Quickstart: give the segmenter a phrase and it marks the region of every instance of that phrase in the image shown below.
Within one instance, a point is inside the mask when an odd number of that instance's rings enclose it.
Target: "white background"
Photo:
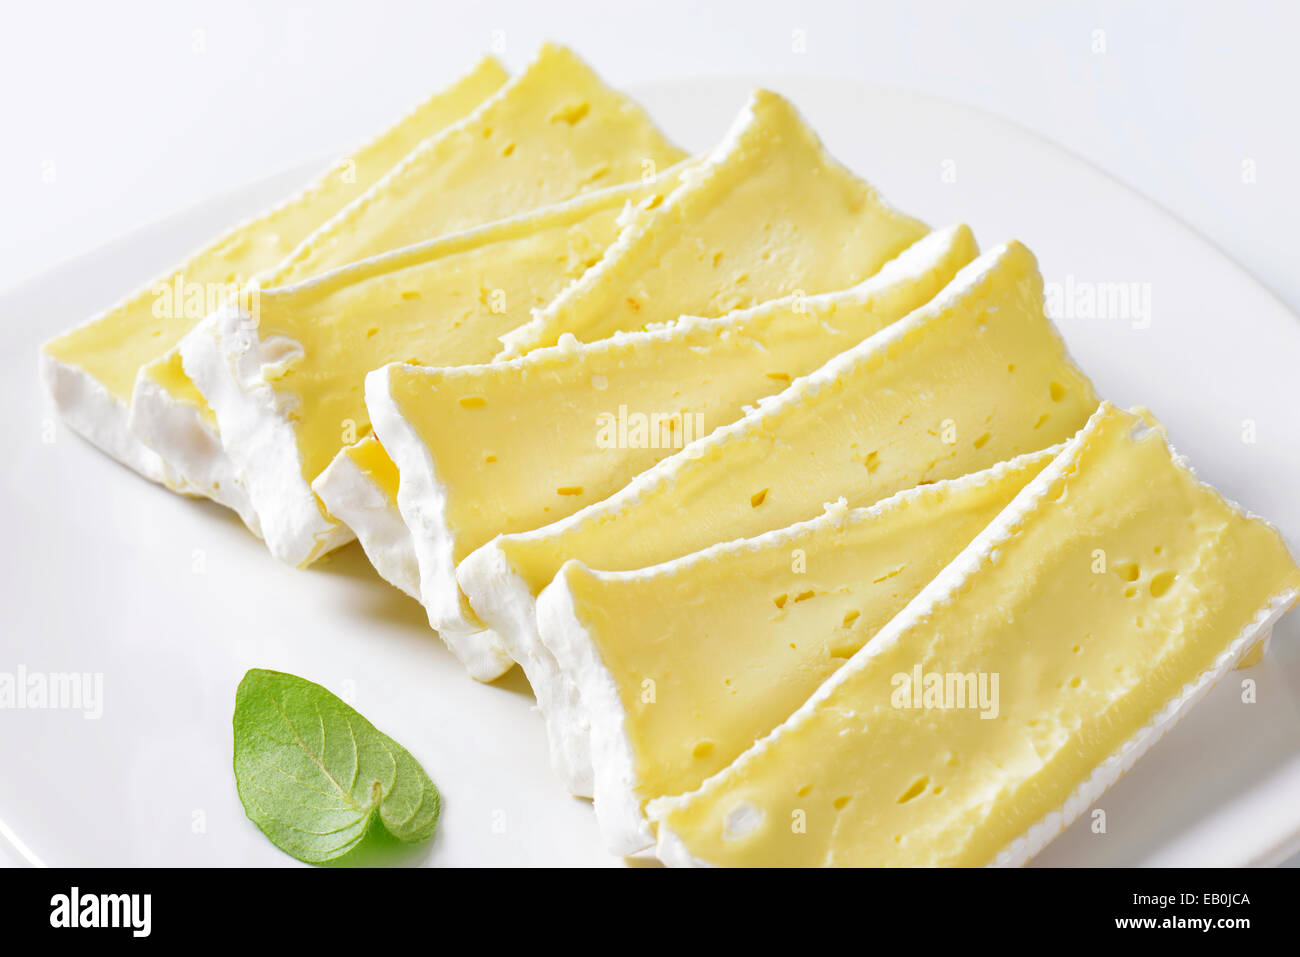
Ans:
[[[0,22],[0,290],[143,224],[287,166],[345,149],[492,50],[517,68],[544,38],[573,46],[615,86],[688,75],[823,74],[933,93],[997,113],[1045,135],[1153,198],[1203,233],[1300,313],[1300,181],[1300,132],[1294,98],[1300,91],[1300,4],[1281,2],[1187,3],[961,3],[617,2],[407,3],[211,2],[8,4]]]
[[[463,70],[501,38],[507,63],[518,67],[546,37],[568,43],[616,85],[687,75],[823,73],[938,94],[1006,116],[1053,139],[1160,202],[1206,235],[1300,312],[1300,177],[1300,132],[1294,98],[1300,91],[1300,5],[1285,0],[1220,3],[801,2],[668,0],[580,3],[538,0],[499,3],[297,2],[7,3],[0,37],[0,289],[180,208],[291,165],[345,148]],[[793,51],[796,30],[807,39],[804,55]],[[1243,164],[1253,164],[1255,182],[1243,182]]]

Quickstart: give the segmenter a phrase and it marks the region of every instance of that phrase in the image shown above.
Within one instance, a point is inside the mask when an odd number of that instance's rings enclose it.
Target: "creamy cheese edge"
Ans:
[[[205,497],[235,512],[255,536],[262,537],[260,523],[241,474],[224,450],[214,413],[183,370],[178,351],[143,368],[138,376],[126,423],[133,436],[150,449],[158,450],[167,474],[166,484],[173,491],[188,495]],[[192,392],[198,403],[177,397]]]
[[[375,436],[371,434],[340,452],[331,463],[312,483],[312,488],[332,516],[351,530],[360,542],[367,557],[381,578],[418,601],[420,596],[418,564],[410,534],[398,511],[397,496],[399,477],[396,467]]]
[[[1144,411],[1126,414],[1103,402],[1086,427],[1049,466],[1020,493],[1008,508],[899,614],[782,725],[698,789],[684,795],[651,801],[647,811],[657,824],[660,856],[669,864],[743,862],[753,852],[769,863],[846,863],[893,860],[889,857],[872,858],[854,857],[852,848],[861,846],[863,832],[848,820],[831,830],[832,835],[844,829],[852,847],[825,846],[826,821],[814,818],[820,808],[808,813],[808,833],[797,835],[809,843],[795,844],[779,814],[759,807],[765,796],[784,801],[762,780],[780,781],[781,769],[802,766],[800,780],[807,779],[799,795],[788,790],[789,797],[806,804],[824,800],[821,793],[846,793],[846,803],[836,803],[835,814],[851,814],[867,800],[879,819],[870,825],[872,834],[886,835],[899,831],[898,840],[918,843],[907,863],[1021,864],[1095,800],[1155,740],[1230,667],[1248,654],[1265,629],[1300,595],[1300,573],[1277,532],[1197,481],[1184,461],[1174,455],[1160,426]],[[1105,576],[1118,575],[1120,582],[1132,582],[1132,594],[1150,589],[1152,600],[1140,602],[1147,615],[1159,615],[1157,602],[1171,593],[1180,607],[1164,614],[1176,621],[1198,625],[1198,615],[1191,615],[1186,601],[1201,602],[1206,596],[1186,593],[1188,585],[1177,586],[1179,574],[1193,576],[1207,559],[1212,563],[1221,550],[1233,546],[1228,536],[1251,557],[1247,561],[1268,566],[1266,583],[1256,580],[1262,566],[1239,570],[1245,562],[1230,559],[1227,578],[1240,578],[1233,586],[1219,584],[1224,579],[1210,568],[1208,581],[1220,591],[1209,601],[1236,605],[1225,611],[1212,610],[1211,631],[1218,634],[1227,629],[1217,645],[1212,637],[1201,641],[1182,665],[1185,676],[1160,679],[1171,692],[1165,699],[1153,695],[1149,685],[1155,681],[1146,661],[1126,678],[1113,677],[1109,680],[1117,686],[1127,679],[1129,689],[1145,688],[1151,707],[1139,696],[1129,718],[1114,713],[1106,720],[1134,726],[1134,731],[1115,747],[1078,758],[1089,767],[1076,778],[1067,763],[1061,783],[1046,787],[1059,793],[1062,804],[1037,817],[1030,808],[1016,815],[1023,829],[1003,844],[986,834],[986,824],[975,820],[943,829],[942,820],[927,829],[918,820],[909,825],[887,820],[887,814],[905,815],[907,806],[925,807],[911,802],[944,801],[930,793],[936,785],[925,776],[908,788],[899,802],[874,798],[870,789],[888,790],[891,798],[900,774],[906,778],[912,773],[905,764],[895,771],[882,755],[872,759],[877,770],[869,783],[858,777],[838,782],[817,779],[825,774],[808,765],[803,758],[815,752],[831,764],[837,762],[834,745],[819,746],[800,737],[817,734],[833,714],[846,715],[848,721],[864,708],[868,727],[865,740],[846,743],[860,757],[886,729],[922,729],[934,722],[946,748],[959,734],[944,712],[927,712],[927,724],[920,724],[919,716],[896,717],[903,712],[883,706],[891,689],[880,681],[866,687],[861,683],[873,674],[878,680],[884,672],[926,648],[926,635],[956,628],[981,648],[979,625],[972,631],[949,619],[964,612],[968,606],[988,607],[983,595],[987,581],[996,582],[1000,567],[1007,562],[1020,565],[1019,549],[1032,547],[1034,536],[1052,528],[1053,512],[1073,508],[1072,500],[1079,496],[1079,507],[1088,510],[1088,481],[1106,483],[1108,471],[1129,466],[1156,470],[1150,481],[1162,481],[1190,500],[1168,509],[1167,526],[1155,530],[1176,536],[1190,508],[1203,510],[1197,516],[1209,524],[1198,524],[1182,535],[1191,537],[1191,554],[1176,554],[1176,547],[1162,559],[1160,550],[1136,563],[1121,544],[1121,554],[1109,556],[1116,563],[1098,574],[1109,589],[1121,587]],[[1107,506],[1088,513],[1097,525],[1097,540],[1122,540],[1126,532],[1114,522],[1133,523]],[[1143,640],[1140,628],[1116,644],[1116,638],[1102,638],[1103,649],[1111,641],[1113,653],[1123,654]],[[1027,595],[1043,600],[1044,590],[1068,587],[1070,583],[1050,578],[1025,587]],[[1089,686],[1071,681],[1058,685],[1057,700],[1066,703],[1070,694],[1090,694]],[[1170,578],[1167,569],[1153,573],[1145,565],[1161,566],[1161,561],[1174,562],[1181,558],[1192,563]],[[965,671],[980,661],[972,660],[927,661],[927,667],[941,669],[946,662]],[[908,754],[922,753],[934,743],[899,741]],[[1094,636],[1076,642],[1073,652],[1056,656],[1061,660],[1077,658]],[[1093,609],[1106,608],[1107,600],[1104,589],[1086,599]],[[1089,615],[1067,616],[1066,629],[1089,619]],[[965,768],[966,764],[952,749],[949,767]],[[1024,653],[1003,649],[1019,667]],[[989,748],[969,741],[977,755],[988,756]],[[987,806],[986,815],[994,813],[990,798],[979,799],[979,806]],[[1061,753],[1061,742],[1042,753],[1053,757]],[[960,778],[941,782],[953,785],[948,792],[963,787]],[[1158,622],[1146,634],[1166,634]],[[978,716],[966,715],[978,732],[981,728]],[[1053,649],[1049,636],[1045,653],[1050,661]],[[996,629],[988,647],[997,650]],[[1011,760],[1005,749],[998,752],[1003,762]],[[1089,568],[1083,570],[1084,580],[1093,581]],[[872,688],[869,699],[862,696],[864,687]],[[878,842],[893,848],[889,836]],[[1015,711],[1015,700],[1004,710]],[[1026,774],[1032,766],[1020,762]],[[1089,705],[1084,711],[1091,715],[1095,710]],[[942,856],[926,858],[926,851]],[[1035,710],[1035,721],[1043,717]],[[889,769],[888,778],[879,771]],[[923,734],[923,729],[906,733]]]
[[[819,517],[752,538],[721,544],[649,568],[620,572],[592,571],[570,560],[537,600],[537,618],[542,640],[574,681],[590,716],[595,770],[595,809],[609,851],[627,855],[655,844],[643,809],[648,799],[692,791],[778,725],[963,549],[1060,450],[1056,445],[962,477],[902,491],[867,508],[850,509],[842,497]]]
[[[690,315],[710,317],[751,306],[800,286],[806,293],[840,289],[869,277],[929,230],[885,208],[868,185],[830,158],[790,104],[774,94],[758,92],[743,115],[734,148],[687,172],[681,185],[646,215],[635,219],[607,254],[560,297],[592,287],[589,276],[601,274],[596,297],[584,295],[565,315],[599,317],[603,329],[616,332]],[[556,352],[535,353],[511,364],[444,370],[396,370],[386,381],[401,391],[397,403],[425,438],[443,494],[419,521],[426,526],[441,525],[433,539],[452,550],[452,565],[496,533],[534,528],[614,491],[655,459],[649,455],[601,478],[598,487],[562,486],[548,503],[538,503],[526,515],[509,503],[497,506],[475,477],[468,480],[472,500],[464,505],[451,465],[465,455],[464,435],[492,431],[480,421],[489,413],[474,413],[466,403],[484,404],[482,395],[453,398],[449,407],[430,405],[440,396],[436,380],[514,376],[531,382],[529,362],[543,364],[565,356],[574,342]],[[425,593],[441,588],[443,595],[430,609],[440,630],[463,632],[481,623],[468,610],[454,578],[421,582]],[[547,462],[568,462],[567,454],[548,444],[540,461],[518,466],[524,483]],[[496,476],[496,484],[509,479],[510,465],[477,460],[470,464]],[[535,399],[526,387],[505,403],[504,416]],[[496,511],[469,530],[472,513],[492,506]],[[605,310],[612,296],[623,304],[621,315],[611,317]],[[628,234],[649,239],[651,244],[623,242]],[[594,439],[592,423],[580,423],[582,432]],[[463,428],[448,424],[469,412]],[[728,408],[720,418],[733,419],[739,411]],[[620,348],[631,349],[636,340],[622,340]]]
[[[547,44],[524,72],[506,84],[471,114],[423,142],[379,181],[300,244],[284,262],[260,280],[263,288],[292,285],[355,261],[437,236],[455,233],[629,181],[654,180],[650,173],[678,162],[684,153],[667,142],[639,107],[609,88],[569,50]],[[248,451],[238,449],[240,438],[222,437],[221,463],[196,454],[214,447],[193,437],[195,420],[182,402],[155,402],[149,407],[155,434],[174,435],[171,452],[193,472],[220,476],[232,470],[246,483],[276,481],[269,476],[248,477]],[[262,513],[259,520],[268,536],[297,527],[305,530],[297,543],[267,539],[273,554],[296,566],[312,561],[342,537],[335,530],[301,525],[302,520],[279,523]],[[359,406],[361,375],[392,358],[468,362],[481,356],[422,356],[412,343],[409,351],[373,357],[351,385]],[[311,417],[310,399],[290,393],[281,397],[274,415]],[[328,462],[328,456],[297,481],[298,508],[314,504],[308,485]],[[282,455],[252,459],[254,468],[286,467],[292,459]],[[345,432],[344,422],[364,420],[363,406],[357,415],[342,415],[329,426],[333,435]],[[251,347],[239,340],[227,347],[240,350],[239,364]],[[277,334],[290,338],[307,336],[300,326]],[[298,382],[308,382],[322,370],[302,371]],[[253,321],[243,334],[257,334],[258,323]],[[281,374],[278,391],[288,393],[285,377]],[[180,358],[195,351],[183,342]],[[345,440],[335,441],[329,455],[336,453]],[[303,341],[305,358],[309,363],[313,353]],[[372,317],[380,331],[388,325]],[[548,301],[559,289],[548,290]]]
[[[604,570],[632,569],[665,561],[721,541],[748,536],[812,517],[826,501],[848,493],[854,505],[865,505],[922,482],[955,477],[1066,438],[1081,427],[1097,402],[1090,385],[1072,363],[1043,312],[1041,280],[1031,253],[1015,242],[968,264],[933,302],[850,349],[748,414],[651,467],[611,497],[541,529],[500,536],[481,549],[482,585],[527,640],[537,641],[534,600],[569,557]],[[586,719],[575,716],[555,732],[582,735]],[[944,416],[962,420],[947,444]],[[804,456],[817,455],[822,470],[808,471]],[[576,691],[565,689],[555,696],[576,698]],[[983,378],[970,381],[976,366]]]
[[[439,628],[437,623],[443,616],[436,604],[445,597],[440,593],[431,593],[427,582],[452,573],[453,567],[441,567],[449,553],[444,547],[422,548],[418,543],[431,541],[436,547],[438,530],[424,522],[425,508],[436,510],[441,506],[442,489],[433,479],[433,464],[423,443],[389,396],[387,379],[393,366],[385,366],[366,377],[366,400],[375,434],[397,467],[400,478],[397,496],[398,509],[416,545],[421,601],[428,613],[431,625],[474,678],[481,681],[493,681],[515,665],[499,635],[481,627],[461,631]]]
[[[110,308],[42,345],[42,377],[64,423],[96,446],[149,479],[186,493],[194,491],[181,474],[167,468],[162,457],[134,434],[129,426],[130,402],[139,370],[167,352],[194,325],[195,317],[178,302],[156,314],[161,289],[204,290],[213,285],[238,284],[279,262],[301,238],[360,193],[422,138],[466,115],[509,79],[504,67],[490,56],[454,84],[423,102],[390,128],[332,167],[316,180],[280,204],[236,226],[188,258],[182,265],[135,291]]]
[[[581,506],[583,498],[604,497],[674,450],[670,446],[632,451],[597,446],[597,412],[629,405],[641,410],[670,409],[704,417],[698,436],[741,416],[749,405],[931,299],[978,251],[967,227],[951,227],[921,239],[868,280],[847,290],[806,297],[787,297],[715,318],[690,317],[643,332],[623,333],[589,344],[537,350],[518,360],[458,370],[400,370],[396,373],[455,388],[431,423],[437,434],[422,429],[438,463],[448,466],[448,456],[473,453],[456,473],[466,509],[481,510],[483,498],[508,514],[471,526],[462,515],[433,515],[456,558],[470,552],[456,567],[456,582],[480,620],[502,637],[512,657],[523,667],[547,724],[557,772],[574,794],[591,795],[592,781],[585,726],[575,688],[560,674],[549,651],[537,639],[531,596],[521,601],[495,550],[478,546],[530,513],[513,480],[501,487],[491,479],[500,472],[558,486],[582,485],[586,494],[559,500],[570,512]],[[544,440],[526,460],[514,451],[535,436],[514,426],[512,410],[529,405],[565,411],[549,416]],[[457,395],[482,398],[496,377],[522,376],[520,395],[491,398],[506,420],[483,422],[484,406],[457,407]],[[558,457],[572,471],[576,459],[586,464],[580,475],[558,473],[547,479]],[[485,438],[459,448],[452,438],[468,435]],[[542,524],[545,513],[533,505],[531,524]]]

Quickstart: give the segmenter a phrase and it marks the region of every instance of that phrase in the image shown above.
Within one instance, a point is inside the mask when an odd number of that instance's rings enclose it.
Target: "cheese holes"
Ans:
[[[562,122],[572,126],[582,121],[590,113],[590,104],[585,102],[563,105],[548,117],[551,122]]]
[[[914,781],[897,799],[897,804],[905,804],[922,795],[929,785],[929,776],[922,776]]]
[[[751,507],[757,508],[763,504],[766,499],[769,489],[765,488],[751,495],[750,501]]]
[[[1172,586],[1177,576],[1175,572],[1171,571],[1166,571],[1157,574],[1151,580],[1149,586],[1149,590],[1152,597],[1159,598],[1168,592]]]

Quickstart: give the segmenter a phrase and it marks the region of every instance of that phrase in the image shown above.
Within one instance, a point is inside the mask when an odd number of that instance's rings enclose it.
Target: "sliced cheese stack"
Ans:
[[[416,539],[432,622],[445,633],[470,633],[478,621],[460,599],[453,568],[461,559],[499,533],[537,528],[611,495],[656,462],[744,414],[747,407],[928,302],[975,254],[974,239],[964,226],[928,236],[868,281],[845,291],[807,298],[786,298],[716,318],[688,318],[648,331],[536,350],[521,359],[486,365],[428,368],[397,364],[373,373],[368,388],[369,406],[382,411],[381,435],[410,486],[401,499],[408,524],[423,531]]]
[[[650,568],[621,572],[592,571],[577,561],[567,563],[538,600],[541,639],[578,686],[590,720],[595,768],[595,809],[610,851],[627,855],[655,843],[643,810],[646,800],[693,790],[783,721],[955,557],[1059,451],[1058,445],[967,476],[901,492],[869,508],[849,510],[843,501],[818,518],[753,538],[719,545]]]
[[[749,273],[745,296],[759,299],[797,281],[814,291],[853,283],[877,271],[884,261],[926,231],[921,225],[884,209],[869,188],[828,158],[785,100],[763,96],[723,151],[706,163],[708,175],[687,168],[677,189],[668,194],[672,172],[617,199],[645,199],[605,256],[599,256],[613,237],[585,235],[579,244],[568,227],[575,214],[567,210],[538,211],[509,230],[527,233],[525,257],[499,247],[483,248],[474,232],[444,238],[445,268],[454,289],[423,293],[403,288],[402,295],[421,295],[405,312],[417,321],[390,314],[394,280],[367,281],[359,290],[344,272],[320,278],[314,287],[263,294],[256,322],[233,307],[216,315],[181,344],[186,367],[214,407],[224,446],[244,476],[271,553],[295,565],[307,564],[351,535],[322,509],[310,485],[345,443],[343,423],[352,423],[358,435],[369,425],[361,391],[366,372],[391,361],[444,365],[488,361],[499,345],[495,337],[526,321],[529,311],[582,284],[591,272],[622,261],[627,234],[650,230],[676,206],[673,197],[705,191],[716,200],[713,222],[741,226],[760,187],[791,206],[791,223],[769,213],[774,228],[799,230],[804,258],[796,263],[738,258]],[[638,285],[650,300],[640,319],[676,319],[682,311],[710,311],[732,279],[708,260],[669,273],[647,268]],[[347,211],[312,242],[326,247],[354,228]],[[809,173],[791,199],[786,177],[766,174],[799,167]],[[521,161],[531,152],[522,134],[511,137]],[[465,261],[454,254],[468,243],[482,250]],[[317,304],[316,287],[340,291],[327,302]],[[732,194],[718,190],[722,181],[745,187]],[[507,226],[499,222],[482,230],[495,237]],[[357,268],[368,277],[381,267],[374,264]],[[565,221],[560,232],[549,226],[558,217]]]
[[[258,278],[263,288],[293,284],[328,270],[422,240],[463,230],[617,184],[653,179],[654,172],[679,161],[685,154],[669,143],[634,103],[608,87],[569,50],[547,44],[527,68],[481,104],[473,113],[423,142],[362,195],[300,243],[283,262]],[[217,495],[219,483],[241,485],[243,477],[228,439],[219,436],[220,411],[214,420],[185,378],[189,377],[205,397],[221,376],[210,361],[199,360],[193,369],[185,355],[212,357],[208,341],[221,330],[209,320],[190,333],[176,348],[140,371],[132,403],[131,425],[195,488]],[[256,333],[260,301],[236,301],[248,332]],[[357,321],[374,325],[374,317],[359,316]]]
[[[969,228],[956,226],[920,240],[869,280],[844,292],[781,299],[714,319],[691,317],[642,333],[619,333],[591,344],[536,350],[521,361],[460,368],[395,367],[388,372],[389,387],[423,391],[418,407],[422,440],[438,459],[442,450],[466,456],[459,494],[476,501],[474,520],[491,534],[520,526],[520,514],[544,515],[532,528],[617,489],[637,473],[690,441],[686,431],[698,436],[740,416],[744,405],[781,389],[793,378],[929,300],[977,251]],[[385,490],[350,465],[362,449],[346,447],[312,486],[329,511],[352,529],[384,578],[407,563],[389,549],[391,523],[402,522]],[[527,402],[552,409],[553,429],[544,436],[513,428],[522,407],[516,401],[526,391]],[[487,433],[501,436],[491,450],[472,455],[464,438]],[[448,533],[464,548],[469,529],[459,521]],[[611,409],[642,409],[619,418]],[[518,443],[519,455],[504,454]],[[550,472],[552,482],[537,481]]]
[[[887,207],[872,187],[835,161],[789,102],[774,93],[757,89],[718,149],[693,173],[689,186],[670,196],[661,208],[626,232],[607,258],[526,325],[504,337],[503,359],[558,342],[566,332],[585,342],[686,314],[715,316],[786,294],[819,292],[840,288],[867,276],[926,232],[924,225]]]
[[[516,326],[582,274],[618,234],[628,205],[660,198],[678,181],[673,169],[651,180],[599,190],[569,201],[382,255],[326,274],[308,282],[262,291],[255,324],[241,308],[221,309],[181,344],[185,362],[210,402],[220,425],[223,445],[243,478],[271,554],[294,565],[307,564],[351,537],[351,532],[321,506],[311,486],[345,445],[370,429],[362,389],[366,372],[395,359],[417,362],[473,362],[491,358],[500,332]]]
[[[568,559],[577,558],[594,569],[619,570],[647,567],[724,541],[758,534],[815,516],[826,502],[845,496],[851,506],[868,505],[905,488],[962,475],[1066,439],[1083,425],[1097,401],[1087,378],[1072,365],[1043,310],[1042,284],[1033,255],[1017,242],[984,255],[963,269],[935,300],[825,364],[732,425],[725,426],[652,467],[611,497],[534,531],[502,535],[470,554],[459,566],[457,580],[482,621],[536,658],[531,673],[560,686],[537,694],[570,706],[547,713],[550,734],[569,741],[563,748],[581,754],[585,721],[575,689],[536,636],[535,599]],[[403,488],[409,475],[373,408],[377,431],[403,469]],[[421,565],[422,588],[429,593],[428,569]],[[418,543],[422,531],[406,515]]]
[[[412,536],[420,571],[421,593],[433,625],[475,674],[491,678],[514,660],[523,664],[545,716],[564,706],[548,696],[562,689],[547,662],[532,654],[530,642],[510,642],[517,629],[498,635],[486,629],[463,596],[455,578],[456,563],[499,533],[535,528],[616,492],[641,472],[692,440],[743,416],[746,407],[931,300],[976,253],[970,230],[960,226],[925,237],[869,280],[846,291],[807,298],[787,298],[718,318],[687,318],[651,331],[621,334],[589,344],[539,349],[520,359],[488,365],[433,369],[397,365],[372,373],[366,391],[377,431],[403,476],[398,502]],[[562,777],[578,790],[589,790],[588,772],[575,782],[573,767],[589,767],[589,759],[554,755]],[[646,435],[627,436],[628,417],[644,419]]]
[[[361,195],[421,141],[465,117],[508,80],[501,65],[489,57],[452,87],[430,98],[385,132],[333,166],[299,193],[278,206],[224,234],[181,264],[101,315],[43,345],[42,372],[63,421],[102,450],[153,481],[179,483],[168,472],[162,459],[128,429],[129,404],[139,370],[163,356],[210,310],[209,295],[216,286],[237,288],[254,276],[277,265],[316,228]]]
[[[669,862],[750,865],[1017,865],[1032,855],[1092,802],[1235,663],[1300,595],[1300,572],[1276,531],[1230,504],[1174,457],[1158,424],[1147,413],[1128,414],[1106,404],[1068,446],[955,561],[778,728],[694,792],[652,802],[660,855]],[[975,708],[969,705],[976,688],[993,689]]]

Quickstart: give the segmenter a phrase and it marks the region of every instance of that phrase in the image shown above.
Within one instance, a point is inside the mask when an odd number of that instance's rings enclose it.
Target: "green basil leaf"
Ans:
[[[440,793],[412,755],[336,696],[315,683],[284,673],[255,669],[248,672],[237,689],[234,717],[234,768],[238,793],[247,815],[278,848],[306,863],[335,861],[362,845],[378,826],[402,843],[415,843],[433,836],[440,813]]]

